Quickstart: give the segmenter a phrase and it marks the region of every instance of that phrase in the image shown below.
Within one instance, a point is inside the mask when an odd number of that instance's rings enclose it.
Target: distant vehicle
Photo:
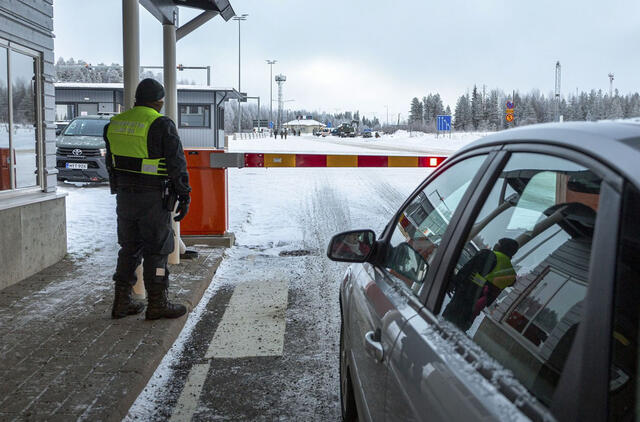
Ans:
[[[372,136],[372,134],[371,130],[365,130],[362,134],[363,138],[371,138]]]
[[[352,262],[340,286],[341,326],[339,364],[343,420],[441,421],[552,420],[633,420],[638,406],[638,308],[640,304],[640,233],[637,222],[640,211],[640,124],[623,121],[534,125],[496,133],[467,146],[444,162],[414,191],[383,230],[378,241],[372,230],[357,230],[334,235],[326,253],[333,261]]]
[[[319,136],[325,137],[330,135],[331,133],[331,129],[326,127],[321,129],[317,132],[319,132]]]
[[[78,182],[103,182],[108,181],[108,174],[105,163],[106,147],[103,137],[104,128],[114,114],[106,114],[78,117],[73,119],[61,133],[56,142],[57,150],[56,155],[58,175],[58,180]]]
[[[337,131],[337,135],[340,137],[355,137],[355,130],[353,126],[348,123],[341,123],[335,130]],[[349,135],[353,132],[353,136]]]

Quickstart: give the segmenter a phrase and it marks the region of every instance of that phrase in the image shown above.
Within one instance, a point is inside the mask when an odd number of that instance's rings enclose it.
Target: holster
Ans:
[[[170,181],[166,181],[164,184],[162,196],[164,209],[170,212],[174,211],[177,200],[177,193],[176,193],[172,183]]]
[[[114,171],[109,171],[109,177],[110,193],[114,196],[117,192],[117,181],[116,179],[117,177]]]

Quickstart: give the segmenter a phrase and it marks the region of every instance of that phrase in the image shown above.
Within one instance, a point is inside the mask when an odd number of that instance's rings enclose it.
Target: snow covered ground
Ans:
[[[198,309],[191,314],[182,334],[130,411],[128,420],[156,420],[171,415],[192,366],[201,362],[219,315],[238,285],[274,280],[289,286],[283,356],[273,363],[256,360],[249,366],[211,361],[206,377],[211,388],[205,387],[194,409],[194,420],[207,420],[212,414],[231,419],[251,419],[251,415],[262,414],[267,419],[281,417],[332,420],[339,418],[337,355],[339,317],[337,297],[338,285],[346,265],[329,261],[324,253],[332,234],[348,229],[369,228],[379,234],[401,204],[431,170],[422,168],[246,168],[229,170],[229,204],[230,230],[236,234],[236,245],[228,251]],[[78,261],[91,257],[98,265],[112,267],[116,261],[115,202],[106,185],[81,187],[65,184],[59,189],[69,194],[67,204],[69,254]],[[394,154],[429,153],[449,154],[479,136],[466,134],[450,139],[437,139],[429,135],[412,137],[407,134],[397,134],[376,140],[302,137],[289,137],[286,141],[270,138],[231,142],[231,151]],[[234,385],[255,388],[256,373],[263,374],[261,379],[269,391],[280,392],[273,397],[266,393],[248,400],[233,390]]]
[[[434,134],[428,134],[417,132],[398,131],[391,135],[383,135],[379,138],[342,138],[330,136],[324,138],[311,135],[289,136],[285,139],[263,138],[242,140],[238,139],[229,141],[229,151],[234,152],[292,152],[340,154],[356,154],[369,153],[383,155],[433,154],[449,155],[466,145],[488,134],[489,133],[471,132],[452,133],[451,138],[447,135],[442,135],[438,137]]]

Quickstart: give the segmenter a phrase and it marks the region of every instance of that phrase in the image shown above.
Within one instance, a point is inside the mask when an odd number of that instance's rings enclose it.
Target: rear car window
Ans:
[[[515,153],[509,160],[480,211],[449,279],[440,316],[460,329],[485,351],[507,369],[544,404],[550,404],[583,313],[583,303],[588,287],[588,275],[592,238],[598,211],[601,180],[588,169],[566,160],[541,154]]]

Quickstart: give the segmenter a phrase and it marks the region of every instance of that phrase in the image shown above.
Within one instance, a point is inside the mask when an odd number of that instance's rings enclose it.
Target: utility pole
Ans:
[[[273,65],[278,61],[276,60],[266,60],[267,64],[271,65],[270,66],[270,79],[269,77],[270,85],[270,102],[269,123],[273,122],[272,112],[273,94],[273,73],[272,75]]]
[[[241,22],[247,19],[248,14],[243,14],[239,16],[235,16],[231,19],[238,21],[238,91],[241,96],[241,53]],[[242,98],[238,100],[238,132],[241,132],[241,106]]]
[[[609,94],[611,100],[613,93],[613,85],[614,75],[613,73],[609,73],[608,76],[610,81],[610,85]]]
[[[554,114],[556,123],[560,121],[559,110],[560,97],[561,85],[561,66],[558,60],[556,64],[555,77],[555,112]]]
[[[388,105],[385,105],[386,111],[386,126],[389,126],[389,109]]]

